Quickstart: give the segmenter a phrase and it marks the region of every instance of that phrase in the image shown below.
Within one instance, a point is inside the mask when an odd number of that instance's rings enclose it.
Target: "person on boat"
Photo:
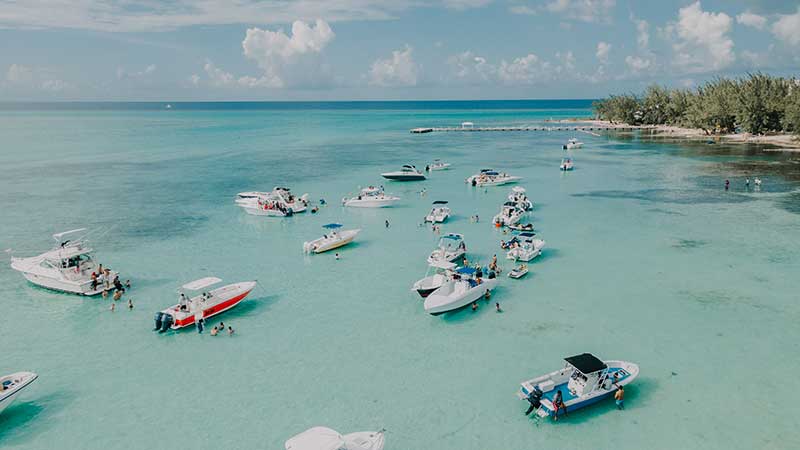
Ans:
[[[528,395],[527,400],[530,404],[530,405],[525,414],[527,416],[536,409],[538,409],[541,405],[541,399],[544,393],[537,387],[539,386],[534,386],[533,391]],[[499,306],[499,302],[497,305],[498,312],[500,311]]]
[[[620,385],[619,384],[616,392],[614,396],[616,405],[619,410],[624,410],[624,387]]]
[[[92,272],[91,277],[91,290],[94,291],[95,291],[98,285],[98,278],[96,273],[94,272]]]
[[[186,310],[188,300],[185,294],[186,293],[181,293],[179,299],[179,309],[182,310]]]
[[[476,269],[475,276],[478,278],[482,278],[483,274],[482,269],[480,266],[481,265],[476,265]]]

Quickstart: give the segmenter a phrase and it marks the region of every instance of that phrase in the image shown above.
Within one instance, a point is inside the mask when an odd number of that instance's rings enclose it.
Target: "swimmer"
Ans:
[[[499,302],[496,302],[496,312],[501,313],[502,311],[501,307],[500,306]]]
[[[228,332],[229,336],[232,336],[234,333],[234,331],[231,326],[228,326]]]
[[[473,302],[472,306],[472,310],[473,312],[477,311],[478,307],[478,306],[477,302]]]
[[[489,289],[488,289],[485,291],[484,298],[487,302],[491,297],[491,293]]]
[[[113,300],[115,301],[120,300],[122,295],[122,291],[120,290],[115,290],[114,294],[113,295]]]
[[[337,251],[337,253],[335,253],[335,258],[336,260],[340,260],[340,255]]]
[[[116,311],[115,310],[116,303],[112,303],[110,307],[110,311],[112,312]]]
[[[215,327],[213,327],[210,333],[211,336],[216,336],[218,333],[218,329],[215,325]]]
[[[129,298],[128,303],[128,309],[131,310],[135,307],[134,306],[132,302],[132,299]]]

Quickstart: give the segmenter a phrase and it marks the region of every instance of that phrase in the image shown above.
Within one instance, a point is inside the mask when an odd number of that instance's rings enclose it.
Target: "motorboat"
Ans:
[[[424,218],[424,222],[436,223],[440,223],[447,220],[451,212],[450,208],[447,206],[448,202],[439,200],[441,201],[434,201],[433,206],[429,214]]]
[[[321,426],[317,426],[309,429],[289,439],[285,443],[285,450],[383,450],[385,439],[385,430],[358,432],[342,435],[333,429]]]
[[[444,162],[439,159],[435,159],[432,163],[427,165],[426,167],[426,171],[433,171],[448,170],[451,166],[451,164],[449,163]]]
[[[528,262],[541,254],[541,251],[545,245],[545,241],[535,238],[535,234],[531,232],[522,232],[517,236],[518,242],[507,252],[507,259],[518,261],[523,261]]]
[[[510,271],[508,275],[510,278],[517,279],[521,278],[528,274],[529,270],[527,264],[521,264]]]
[[[576,139],[578,138],[571,138],[563,147],[564,150],[568,150],[577,149],[581,148],[584,144]]]
[[[529,211],[533,209],[533,202],[527,197],[525,188],[520,186],[516,186],[512,188],[511,192],[508,196],[508,201],[514,202],[517,206],[525,211]]]
[[[308,201],[308,194],[297,197],[292,194],[289,188],[281,187],[275,187],[272,191],[268,192],[250,191],[237,194],[236,204],[245,210],[248,214],[260,216],[268,216],[285,217],[290,216],[296,213],[301,213],[307,211]]]
[[[454,276],[448,281],[444,283],[441,287],[434,291],[425,299],[424,306],[425,311],[433,315],[437,315],[464,307],[484,297],[487,291],[493,290],[497,284],[497,279],[491,276],[485,278],[479,275],[478,269],[467,267],[463,267],[455,270]]]
[[[568,171],[573,170],[574,166],[574,164],[571,158],[565,158],[567,159],[562,159],[560,166],[560,170],[564,171]]]
[[[31,372],[18,372],[0,377],[0,414],[13,403],[19,396],[21,392],[38,378],[38,374]]]
[[[453,233],[449,233],[441,237],[437,248],[428,256],[427,261],[429,265],[437,261],[442,262],[451,262],[463,257],[466,253],[466,247],[461,234]]]
[[[508,228],[515,231],[527,231],[531,232],[534,230],[534,226],[532,223],[522,224],[516,223],[518,224],[507,225]]]
[[[387,179],[397,181],[418,181],[425,180],[426,176],[418,170],[412,165],[403,165],[400,171],[382,173],[381,176]]]
[[[424,278],[421,279],[414,283],[412,290],[416,291],[422,298],[425,298],[441,286],[447,281],[451,279],[453,272],[457,266],[453,263],[448,261],[435,260],[430,263],[429,268]]]
[[[243,301],[257,285],[256,281],[249,281],[230,284],[208,291],[204,290],[223,282],[219,277],[205,277],[183,285],[179,291],[179,298],[178,303],[156,313],[154,331],[164,332],[171,329],[176,330],[193,325],[200,319],[207,319],[231,309]]]
[[[565,358],[566,365],[562,369],[522,382],[518,397],[529,402],[539,417],[556,417],[613,396],[618,387],[627,385],[636,379],[639,374],[639,365],[630,362],[615,360],[602,361],[589,352]],[[562,397],[557,408],[554,403],[557,393]]]
[[[519,208],[516,203],[509,201],[502,206],[501,210],[493,219],[493,223],[499,226],[507,226],[517,224],[525,213],[523,209]]]
[[[335,249],[351,243],[361,230],[360,229],[344,230],[339,230],[343,225],[336,223],[323,225],[323,228],[329,231],[321,237],[312,241],[308,241],[303,244],[303,250],[307,253],[321,253]]]
[[[51,235],[57,243],[54,248],[37,256],[20,258],[11,257],[11,268],[21,273],[29,282],[48,289],[75,294],[90,296],[96,295],[111,287],[111,281],[118,276],[118,272],[107,269],[103,269],[101,274],[101,265],[95,262],[92,256],[93,250],[86,239],[85,228],[80,228]]]
[[[518,176],[513,176],[503,172],[498,172],[491,169],[482,169],[480,173],[471,176],[466,179],[467,183],[473,186],[481,187],[486,186],[497,186],[516,182],[523,178]]]
[[[352,207],[371,208],[379,208],[391,206],[401,199],[395,196],[387,195],[382,188],[378,188],[374,186],[370,186],[362,189],[357,196],[349,198],[344,198],[342,201],[344,206]]]

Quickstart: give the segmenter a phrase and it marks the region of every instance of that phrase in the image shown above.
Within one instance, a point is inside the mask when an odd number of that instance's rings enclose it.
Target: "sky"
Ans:
[[[785,76],[800,76],[800,0],[655,1],[593,0],[183,0],[0,0],[0,101],[147,101],[476,99],[597,98],[624,92],[639,92],[651,84],[690,88],[718,76],[742,76],[755,71]]]

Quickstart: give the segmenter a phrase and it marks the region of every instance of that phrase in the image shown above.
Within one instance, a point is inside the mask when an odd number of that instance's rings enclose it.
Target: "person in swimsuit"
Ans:
[[[616,392],[614,396],[616,405],[619,410],[624,410],[624,387],[620,385],[619,385]]]

